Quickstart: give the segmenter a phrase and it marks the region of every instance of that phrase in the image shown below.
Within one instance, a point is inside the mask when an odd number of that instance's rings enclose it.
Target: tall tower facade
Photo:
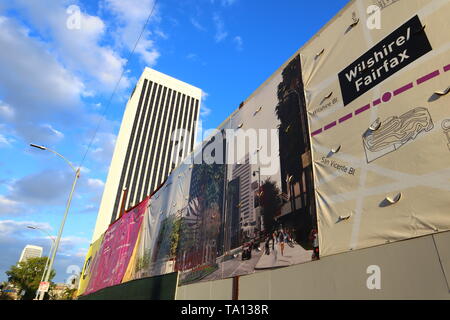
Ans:
[[[233,165],[232,174],[232,178],[233,180],[237,179],[239,182],[239,194],[240,222],[240,226],[246,234],[250,236],[251,232],[248,230],[253,230],[256,224],[254,208],[254,203],[252,185],[252,175],[251,166],[249,160],[249,155],[247,154],[245,158],[238,164]]]
[[[26,245],[22,252],[18,263],[23,262],[31,258],[38,258],[42,257],[43,252],[43,248],[39,246],[30,245]]]
[[[173,170],[193,149],[195,141],[202,93],[200,89],[149,68],[145,68],[127,104],[120,129],[104,190],[93,237],[93,241],[99,238],[109,225],[119,217],[122,209],[128,209],[139,203],[159,187]]]

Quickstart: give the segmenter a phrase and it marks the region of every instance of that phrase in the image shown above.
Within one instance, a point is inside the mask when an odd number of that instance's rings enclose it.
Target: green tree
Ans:
[[[262,213],[265,231],[268,233],[272,232],[274,227],[275,222],[275,218],[279,212],[281,205],[282,201],[279,195],[280,191],[275,182],[274,182],[267,178],[262,186],[262,193],[260,201],[261,201]]]
[[[64,291],[61,298],[63,299],[61,300],[74,300],[77,289],[75,288],[71,288],[67,287]]]
[[[177,254],[178,246],[180,238],[180,234],[182,222],[182,218],[175,218],[173,221],[172,231],[171,235],[170,254],[170,258],[175,258]]]
[[[9,270],[6,273],[8,277],[8,281],[12,284],[19,289],[19,292],[25,291],[22,297],[23,300],[31,300],[34,298],[42,277],[48,257],[42,257],[40,258],[30,258],[23,262],[20,262],[18,266],[11,266]],[[52,269],[49,280],[53,279],[56,273]]]

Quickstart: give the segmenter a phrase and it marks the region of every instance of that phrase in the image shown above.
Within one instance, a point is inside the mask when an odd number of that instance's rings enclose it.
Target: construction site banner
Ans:
[[[125,214],[108,228],[104,235],[96,261],[92,266],[91,277],[88,285],[85,294],[89,294],[97,291],[103,288],[113,286],[121,283],[125,272],[128,265],[137,240],[143,218],[148,206],[148,198],[136,207]]]
[[[103,239],[103,234],[100,238],[90,245],[83,268],[80,278],[79,287],[77,293],[78,297],[84,294],[87,287],[90,281],[92,273],[93,267],[97,262],[99,255],[99,250],[101,246]]]
[[[175,272],[176,255],[180,237],[182,216],[186,216],[186,211],[188,207],[188,194],[191,169],[190,165],[182,164],[171,174],[166,182],[155,194],[150,197],[148,209],[145,214],[137,242],[124,277],[123,282],[149,277],[157,276]]]
[[[193,153],[184,160],[182,165],[175,169],[165,183],[149,200],[149,209],[146,213],[130,262],[123,278],[123,282],[147,277],[151,277],[178,271],[180,285],[203,281],[215,280],[253,273],[258,270],[277,268],[310,261],[318,257],[317,230],[313,197],[312,166],[301,75],[300,57],[296,56],[279,70],[250,97],[237,111],[195,148]]]
[[[184,216],[177,259],[177,269],[181,271],[179,283],[183,285],[199,281],[209,281],[253,273],[257,271],[287,266],[310,261],[319,256],[313,252],[316,236],[313,194],[311,161],[308,157],[309,139],[306,127],[306,116],[301,79],[300,59],[297,55],[269,79],[218,128],[212,136],[204,141],[201,149],[197,150],[196,159],[202,155],[204,161],[193,165],[189,195],[189,217]],[[211,158],[217,159],[212,165],[208,163]],[[218,154],[224,155],[223,163]],[[301,124],[302,114],[305,125]]]
[[[315,37],[300,50],[303,70],[303,78],[311,137],[315,192],[319,230],[320,250],[322,256],[388,243],[450,229],[450,196],[450,113],[449,109],[450,59],[450,19],[450,2],[446,0],[388,1],[361,0],[352,2]]]

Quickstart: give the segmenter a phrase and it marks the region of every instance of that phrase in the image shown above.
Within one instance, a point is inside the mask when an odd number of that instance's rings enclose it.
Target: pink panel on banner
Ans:
[[[104,288],[120,284],[124,275],[134,248],[145,212],[147,208],[148,198],[136,207],[123,215],[120,219],[110,226],[106,232],[99,252],[99,259],[92,271],[91,279],[85,294],[89,294]]]

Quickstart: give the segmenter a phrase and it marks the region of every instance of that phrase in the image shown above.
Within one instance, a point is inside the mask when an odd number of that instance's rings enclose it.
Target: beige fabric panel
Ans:
[[[438,252],[441,265],[441,266],[443,270],[449,291],[450,293],[450,232],[447,232],[443,233],[437,234],[433,236],[435,241],[436,247]]]
[[[450,294],[448,290],[433,241],[432,236],[427,236],[409,240],[327,257],[315,262],[299,265],[277,270],[258,273],[240,278],[239,285],[239,300],[249,300],[286,299],[290,300],[305,299],[450,299]],[[369,276],[366,269],[372,265],[377,265],[380,269],[381,289],[368,290],[366,282]]]
[[[450,1],[441,0],[420,0],[412,1],[400,0],[381,10],[381,29],[369,30],[366,25],[366,9],[374,1],[363,0],[354,2],[301,50],[305,91],[310,128],[314,166],[317,210],[321,256],[325,256],[425,235],[450,229],[450,125],[449,95],[436,96],[435,91],[443,91],[450,86],[450,34],[442,30],[450,30]],[[344,105],[344,99],[338,74],[387,37],[393,33],[401,51],[415,40],[415,34],[422,31],[410,28],[398,33],[399,27],[417,16],[425,27],[425,32],[432,49],[397,71],[369,90]],[[396,68],[395,58],[407,60],[404,56],[385,55],[392,70]],[[359,83],[359,89],[371,81],[364,78]],[[400,202],[392,204],[386,198],[394,200],[401,193]],[[352,28],[353,15],[361,20]],[[409,48],[405,54],[411,58],[414,52]],[[381,125],[377,128],[377,119]]]
[[[176,300],[232,300],[232,279],[225,279],[223,280],[213,281],[196,283],[196,284],[181,286],[177,287]]]

